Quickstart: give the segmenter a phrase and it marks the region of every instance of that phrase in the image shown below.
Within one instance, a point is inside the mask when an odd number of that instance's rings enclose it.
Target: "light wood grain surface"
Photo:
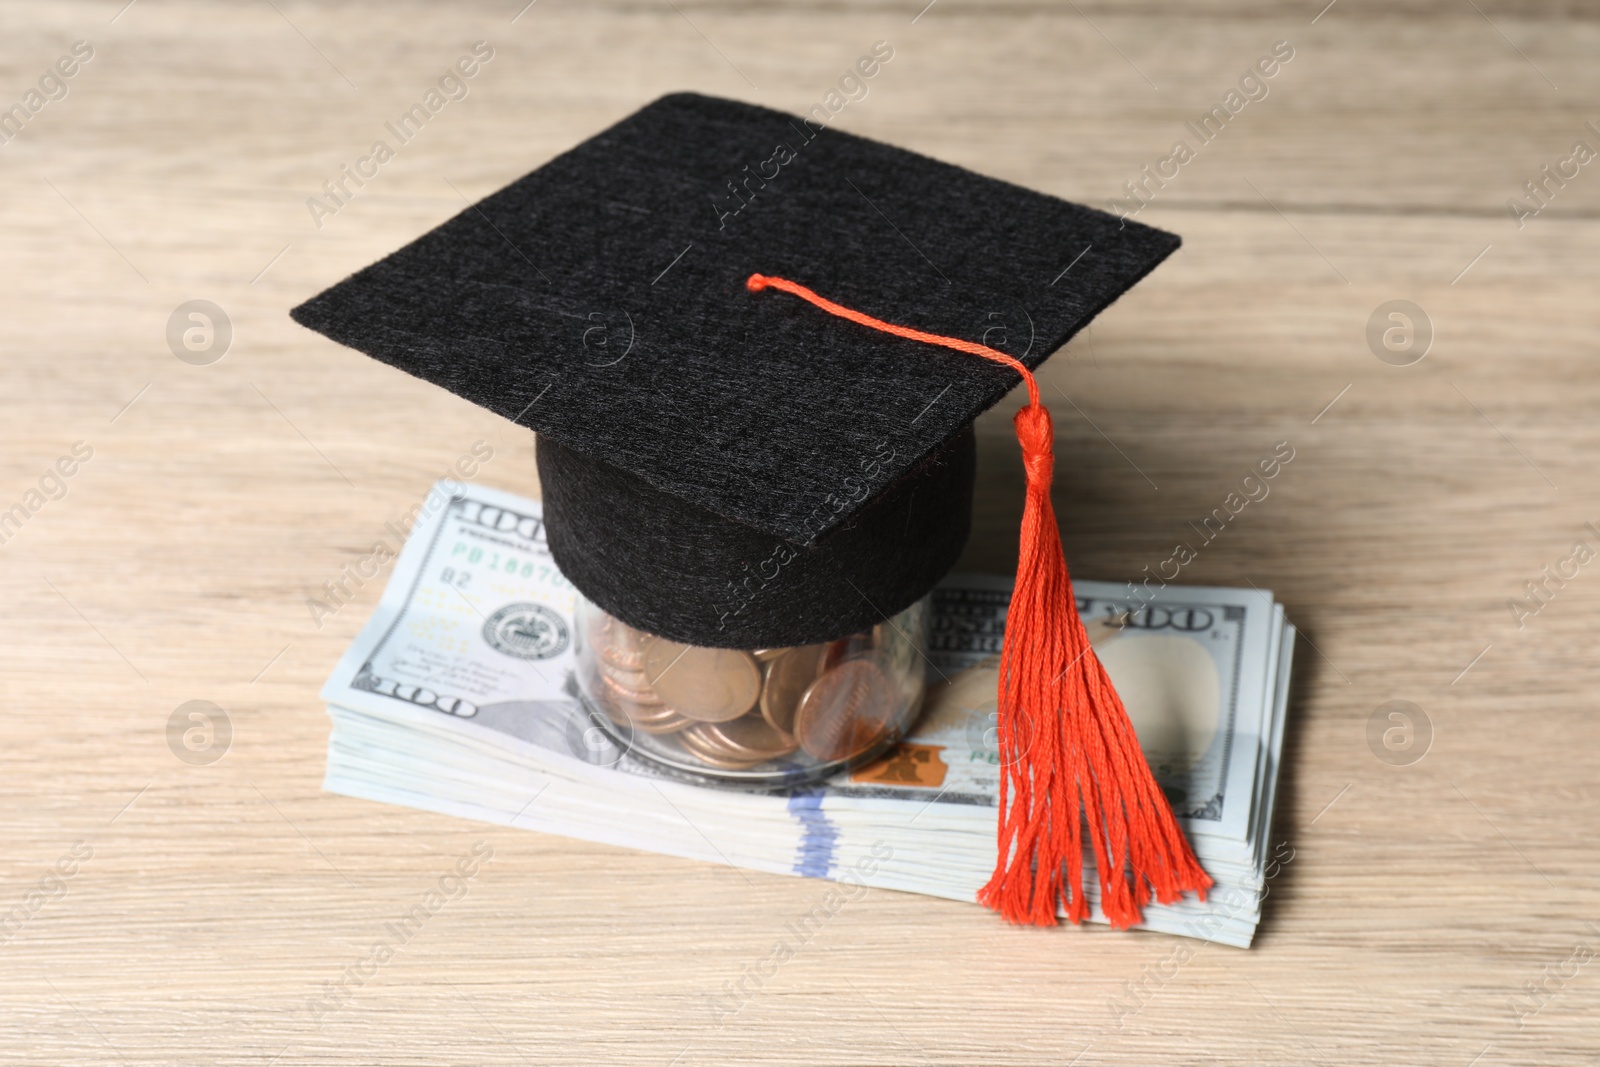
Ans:
[[[1600,162],[1583,167],[1522,230],[1504,203],[1581,139],[1600,149],[1600,25],[1592,4],[1335,2],[1189,4],[653,3],[313,4],[307,1],[0,3],[0,107],[16,102],[81,38],[95,55],[0,153],[1,511],[19,503],[78,441],[93,454],[0,550],[0,915],[23,915],[0,935],[0,1060],[36,1064],[1253,1064],[1590,1064],[1600,1052],[1600,910],[1596,768],[1600,562],[1587,565],[1519,628],[1506,603],[1599,525]],[[1249,952],[1105,929],[1015,930],[978,908],[877,890],[845,909],[731,1018],[715,1021],[707,1003],[820,898],[827,883],[744,873],[343,799],[319,791],[327,724],[317,689],[381,592],[381,578],[319,629],[304,605],[479,438],[496,448],[481,482],[536,493],[529,434],[291,324],[285,310],[665,91],[689,88],[803,111],[880,38],[897,51],[839,126],[1097,206],[1155,161],[1279,39],[1296,56],[1141,216],[1185,236],[1185,249],[1047,365],[1059,437],[1058,508],[1077,575],[1119,580],[1160,559],[1279,440],[1297,451],[1275,486],[1185,572],[1189,582],[1271,587],[1303,628],[1276,837],[1291,851]],[[493,62],[339,213],[316,228],[304,203],[477,39],[493,42]],[[482,841],[495,855],[472,886],[320,1026],[306,1008],[445,868]],[[1004,407],[981,422],[982,487],[970,568],[1008,569],[1021,489]],[[1364,338],[1369,314],[1392,298],[1422,306],[1437,335],[1425,359],[1404,368],[1379,362]],[[189,699],[219,703],[232,723],[231,749],[210,767],[181,763],[167,746],[167,718]],[[231,350],[209,367],[175,359],[164,332],[175,306],[214,300],[233,323]],[[1422,707],[1435,735],[1420,763],[1390,767],[1367,747],[1368,717],[1393,698]],[[1143,1008],[1119,1016],[1109,1005],[1144,977]]]

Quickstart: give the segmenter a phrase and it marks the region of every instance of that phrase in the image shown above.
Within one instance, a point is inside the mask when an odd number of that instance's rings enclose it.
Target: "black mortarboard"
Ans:
[[[1136,735],[1079,619],[1050,499],[1054,434],[1030,370],[1178,247],[1175,236],[771,110],[690,94],[661,99],[294,310],[297,321],[536,430],[549,546],[564,573],[597,606],[636,628],[691,644],[753,649],[809,644],[858,632],[923,597],[954,563],[968,534],[974,466],[973,420],[1023,379],[1031,399],[1015,419],[1027,477],[1018,572],[1006,623],[997,699],[1002,783],[996,873],[979,898],[1015,921],[1054,923],[1061,902],[1075,920],[1085,916],[1083,825],[1095,853],[1106,917],[1125,927],[1151,895],[1165,902],[1209,885],[1140,753]]]
[[[296,321],[537,431],[548,534],[558,565],[592,601],[629,624],[688,643],[736,647],[803,644],[853,633],[917,601],[952,567],[968,535],[974,452],[970,423],[1018,383],[1014,372],[970,356],[872,331],[785,299],[746,291],[752,272],[784,276],[873,316],[988,344],[1034,367],[1179,246],[1176,236],[766,108],[685,93],[658,100],[292,311]]]

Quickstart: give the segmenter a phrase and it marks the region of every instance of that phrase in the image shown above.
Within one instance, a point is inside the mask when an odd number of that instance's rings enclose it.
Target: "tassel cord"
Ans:
[[[1054,469],[1053,427],[1031,370],[1014,357],[986,346],[891,323],[836,303],[789,279],[752,274],[745,284],[752,293],[774,288],[805,300],[829,314],[881,332],[974,355],[1014,370],[1023,380],[1030,400],[1013,419],[1026,473],[1026,496],[1020,530],[1017,576],[1005,628],[998,690],[1000,758],[996,868],[978,899],[1013,922],[1054,926],[1059,905],[1075,924],[1091,914],[1084,890],[1084,827],[1094,853],[1102,911],[1114,927],[1123,928],[1141,921],[1141,907],[1152,899],[1169,904],[1189,890],[1203,897],[1212,880],[1200,867],[1144,757],[1127,712],[1093,649],[1077,609],[1050,495]]]

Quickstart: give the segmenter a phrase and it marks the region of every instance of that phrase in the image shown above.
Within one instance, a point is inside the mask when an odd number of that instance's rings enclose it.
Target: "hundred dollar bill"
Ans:
[[[381,714],[402,707],[422,709],[469,725],[544,745],[559,755],[593,766],[635,771],[638,761],[597,744],[573,692],[576,593],[549,555],[539,503],[485,487],[465,486],[411,533],[375,614],[340,661],[322,694],[332,704]],[[1095,637],[1096,648],[1129,708],[1148,758],[1173,803],[1195,832],[1245,838],[1256,764],[1243,749],[1260,741],[1275,607],[1258,592],[1173,587],[1148,606],[1107,583],[1079,582],[1078,605]],[[994,803],[1000,755],[994,749],[994,685],[983,665],[998,655],[1010,589],[1009,580],[956,575],[934,593],[928,666],[930,710],[908,741],[947,748],[958,761],[945,780],[920,779],[950,802]],[[829,784],[843,796],[932,799],[898,791],[893,774],[875,778],[849,775]]]
[[[620,748],[574,695],[574,591],[549,556],[539,503],[484,487],[455,485],[446,505],[414,527],[375,613],[339,662],[323,691],[335,721],[326,787],[340,792],[506,821],[505,809],[521,807],[512,823],[599,840],[772,870],[828,876],[851,861],[853,853],[892,837],[906,848],[881,866],[886,884],[970,900],[992,856],[1001,755],[994,744],[996,669],[1010,582],[958,575],[933,595],[926,712],[909,738],[882,760],[814,787],[781,792],[702,787]],[[1146,754],[1208,871],[1247,894],[1258,890],[1288,671],[1282,610],[1258,591],[1169,587],[1148,603],[1128,587],[1079,581],[1079,604],[1099,654],[1129,709]]]
[[[494,710],[509,705],[568,701],[564,686],[575,665],[573,649],[575,591],[556,566],[547,548],[540,505],[492,490],[474,487],[444,494],[447,504],[413,529],[374,616],[342,660],[324,695],[355,707],[409,705],[495,727],[503,717]]]
[[[1188,832],[1243,842],[1249,838],[1262,759],[1269,737],[1278,645],[1283,630],[1282,609],[1260,591],[1171,586],[1147,603],[1126,586],[1082,580],[1076,584],[1077,602],[1097,653],[1128,709],[1146,758]],[[935,590],[931,617],[928,707],[907,745],[941,749],[937,757],[899,753],[900,780],[938,791],[942,802],[992,805],[997,797],[1001,754],[996,743],[997,663],[1011,588],[1009,579],[957,574]],[[896,774],[871,768],[836,785],[844,796],[905,796],[899,792],[871,792],[870,783],[895,789]],[[921,774],[908,761],[937,764]]]

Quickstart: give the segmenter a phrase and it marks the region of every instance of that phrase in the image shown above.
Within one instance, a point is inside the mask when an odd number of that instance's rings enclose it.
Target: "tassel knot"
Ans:
[[[1018,410],[1014,419],[1015,432],[1021,447],[1030,486],[1042,483],[1046,491],[1053,478],[1054,457],[1053,450],[1053,424],[1049,411],[1040,404],[1032,403]]]

